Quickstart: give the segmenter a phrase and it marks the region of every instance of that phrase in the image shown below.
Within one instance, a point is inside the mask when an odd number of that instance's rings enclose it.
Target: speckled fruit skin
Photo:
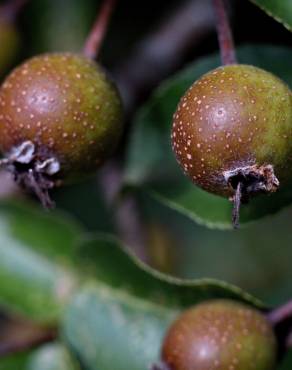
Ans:
[[[27,140],[32,141],[36,146],[40,157],[55,157],[61,164],[60,177],[66,181],[71,181],[89,173],[99,166],[113,151],[116,146],[122,130],[122,109],[120,97],[116,89],[100,66],[94,62],[80,55],[66,53],[39,55],[29,60],[14,70],[5,80],[0,91],[0,148],[3,154],[8,154],[12,147],[18,145]]]
[[[186,174],[190,177],[193,182],[209,192],[228,197],[233,195],[233,190],[229,185],[224,176],[224,172],[243,167],[255,165],[261,166],[272,165],[281,186],[291,182],[292,172],[292,96],[288,86],[275,76],[270,73],[256,67],[247,65],[230,65],[218,68],[204,75],[194,83],[182,98],[174,115],[172,134],[172,146],[178,161]]]
[[[215,300],[203,303],[191,308],[180,316],[169,329],[164,342],[162,352],[162,358],[171,370],[274,370],[276,361],[276,340],[270,325],[261,313],[243,304],[225,300]]]

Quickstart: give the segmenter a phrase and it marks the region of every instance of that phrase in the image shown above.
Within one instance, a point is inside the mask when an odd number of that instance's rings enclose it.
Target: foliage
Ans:
[[[53,370],[143,370],[158,360],[162,338],[173,319],[185,308],[211,298],[228,298],[244,302],[264,312],[272,304],[279,304],[291,295],[290,281],[291,277],[290,261],[292,256],[290,231],[291,207],[273,216],[292,201],[291,189],[285,189],[271,196],[267,202],[262,196],[243,207],[242,222],[247,225],[237,233],[230,231],[231,202],[206,193],[192,184],[183,176],[174,159],[170,146],[170,127],[173,113],[180,97],[195,79],[220,64],[218,53],[198,58],[160,84],[134,115],[128,135],[125,139],[125,155],[122,190],[112,208],[107,206],[100,183],[94,178],[72,186],[56,190],[54,196],[58,206],[57,210],[46,212],[33,201],[19,198],[0,200],[0,310],[24,317],[42,325],[54,325],[60,329],[57,341],[20,354],[0,359],[0,370],[36,369]],[[23,38],[22,58],[40,52],[52,50],[79,50],[98,6],[95,1],[43,1],[32,0],[23,15],[20,26]],[[117,238],[117,229],[113,217],[119,204],[129,194],[136,199],[148,237],[150,264],[173,274],[164,274],[143,263],[130,251],[131,247]],[[273,72],[292,86],[292,49],[283,46],[250,44],[237,48],[240,62],[259,66]],[[290,0],[252,0],[291,30],[292,26],[292,6]],[[117,25],[113,21],[113,30],[108,37],[109,45],[126,45],[130,48],[135,37],[131,32],[121,35],[122,16],[117,15]],[[104,59],[113,64],[114,55],[110,46],[104,50]],[[287,370],[292,367],[289,354],[278,370]],[[145,34],[149,23],[145,21],[140,33]],[[132,40],[127,45],[127,37]]]

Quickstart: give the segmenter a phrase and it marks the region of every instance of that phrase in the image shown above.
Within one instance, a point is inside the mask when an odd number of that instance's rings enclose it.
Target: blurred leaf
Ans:
[[[72,221],[63,217],[54,212],[48,213],[40,209],[25,204],[1,201],[0,206],[0,304],[5,307],[40,320],[49,321],[55,319],[69,295],[75,283],[75,278],[69,267],[69,259],[74,250],[75,243],[80,234],[80,228]]]
[[[25,370],[25,367],[27,360],[29,354],[26,352],[24,353],[20,353],[1,358],[0,359],[0,370]]]
[[[292,352],[291,350],[285,355],[284,359],[280,365],[278,370],[291,370],[292,366]]]
[[[114,239],[100,235],[86,240],[80,246],[79,261],[90,266],[92,274],[95,278],[94,282],[89,283],[75,296],[65,312],[63,327],[64,338],[74,350],[78,357],[88,370],[102,369],[107,370],[145,370],[158,358],[161,340],[167,328],[179,311],[201,301],[214,298],[228,298],[244,301],[257,307],[263,308],[262,304],[255,298],[235,287],[222,282],[210,279],[190,280],[181,280],[154,271],[123,251]]]
[[[170,79],[160,86],[148,103],[143,107],[137,115],[133,125],[134,129],[129,148],[125,179],[125,184],[129,186],[143,186],[160,201],[172,208],[186,215],[195,221],[212,227],[231,228],[231,203],[225,199],[208,193],[193,185],[183,174],[175,160],[170,144],[170,132],[173,113],[180,98],[191,84],[204,73],[220,65],[219,56],[216,55],[200,60]],[[292,72],[291,68],[292,50],[285,48],[266,46],[246,46],[238,49],[238,55],[240,62],[256,65],[274,73],[292,85]],[[260,218],[266,215],[274,213],[292,201],[292,194],[290,189],[283,189],[269,197],[259,196],[251,201],[248,205],[243,206],[241,212],[241,222],[243,223]]]
[[[169,242],[165,254],[173,256],[175,263],[175,269],[171,272],[178,276],[189,279],[196,279],[204,276],[227,281],[240,287],[258,297],[270,305],[280,305],[291,298],[291,287],[292,271],[291,267],[292,253],[292,239],[291,228],[292,208],[288,207],[272,217],[266,217],[246,227],[242,227],[238,230],[227,231],[215,229],[209,229],[201,225],[196,224],[182,214],[171,209],[144,192],[138,199],[143,216],[144,224],[154,224],[158,227],[162,227],[167,234]]]
[[[96,176],[76,184],[56,189],[53,194],[53,198],[56,202],[58,209],[63,209],[75,218],[86,227],[87,230],[111,233],[114,231],[113,218],[104,198],[103,190],[101,189]]]
[[[48,344],[33,352],[29,358],[25,370],[75,370],[80,369],[79,365],[73,359],[67,349],[62,345],[58,343],[54,343],[52,344]]]
[[[86,270],[90,272],[92,277],[105,287],[107,286],[118,291],[122,291],[126,294],[136,296],[160,305],[179,307],[187,307],[192,304],[211,298],[230,298],[243,301],[259,307],[263,307],[261,302],[247,293],[236,287],[227,283],[213,279],[182,280],[159,272],[142,263],[140,260],[123,250],[121,245],[112,237],[101,234],[88,237],[79,245],[78,260],[80,265],[86,266]]]
[[[63,51],[73,51],[78,52],[81,50],[94,18],[97,13],[99,1],[89,0],[44,0],[40,1],[36,0],[32,0],[28,7],[27,13],[24,20],[27,23],[23,26],[25,31],[30,33],[27,43],[31,48],[33,45],[33,53]]]
[[[292,4],[291,0],[251,0],[253,3],[257,5],[267,13],[279,22],[283,24],[286,28],[292,31]]]
[[[79,357],[87,370],[144,370],[150,368],[151,364],[159,359],[159,351],[162,338],[166,329],[174,318],[177,311],[162,307],[128,296],[122,292],[116,294],[99,286],[91,286],[81,292],[75,299],[67,312],[64,324],[64,335],[67,340]]]

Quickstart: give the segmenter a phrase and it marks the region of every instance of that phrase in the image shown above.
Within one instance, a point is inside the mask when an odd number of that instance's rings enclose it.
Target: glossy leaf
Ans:
[[[170,146],[170,133],[173,113],[180,98],[191,84],[203,74],[220,65],[219,56],[215,55],[198,61],[164,83],[154,94],[150,100],[139,112],[133,124],[134,129],[129,148],[125,179],[126,186],[144,187],[156,198],[170,207],[186,215],[195,221],[212,227],[225,228],[231,228],[231,204],[228,200],[208,193],[195,186],[184,175],[176,162]],[[292,72],[291,67],[292,49],[267,46],[247,46],[238,49],[238,55],[240,62],[259,66],[276,74],[292,86]],[[243,206],[241,212],[241,223],[252,221],[275,212],[292,201],[292,191],[283,188],[278,192],[269,197],[259,196],[251,201],[248,205]]]
[[[84,287],[74,298],[66,311],[63,326],[63,334],[65,339],[74,350],[78,357],[88,370],[102,369],[107,370],[138,370],[146,369],[159,358],[159,350],[161,341],[166,329],[177,314],[185,308],[202,301],[215,298],[229,298],[246,302],[259,308],[263,308],[262,303],[256,299],[238,288],[219,281],[210,279],[190,280],[182,280],[159,273],[146,266],[122,250],[114,239],[103,236],[87,239],[80,247],[79,262],[88,266],[91,270],[92,275],[95,279]]]
[[[75,243],[80,233],[79,227],[72,221],[53,213],[46,213],[40,208],[35,208],[25,204],[9,202],[0,202],[0,304],[10,310],[30,316],[34,319],[49,321],[54,320],[58,315],[75,284],[75,276],[69,266],[68,258],[73,252]]]
[[[292,4],[291,0],[251,0],[253,3],[257,5],[267,13],[281,23],[288,29],[292,32]]]

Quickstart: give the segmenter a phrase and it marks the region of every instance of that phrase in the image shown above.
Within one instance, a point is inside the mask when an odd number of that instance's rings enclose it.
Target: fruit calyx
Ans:
[[[233,196],[229,199],[233,202],[234,207],[233,208],[232,221],[235,228],[239,228],[239,215],[240,205],[243,203],[247,204],[251,197],[261,193],[266,194],[272,193],[277,191],[280,185],[280,183],[274,172],[274,167],[269,164],[260,166],[256,165],[241,167],[231,170],[225,171],[223,174],[226,182],[235,191]]]
[[[50,198],[48,191],[55,186],[55,182],[53,178],[60,170],[60,163],[56,158],[47,154],[42,154],[30,140],[22,142],[19,146],[14,146],[8,154],[0,162],[0,166],[6,167],[11,172],[12,172],[16,182],[21,186],[26,189],[32,190],[38,197],[45,208],[53,208],[54,204]]]

